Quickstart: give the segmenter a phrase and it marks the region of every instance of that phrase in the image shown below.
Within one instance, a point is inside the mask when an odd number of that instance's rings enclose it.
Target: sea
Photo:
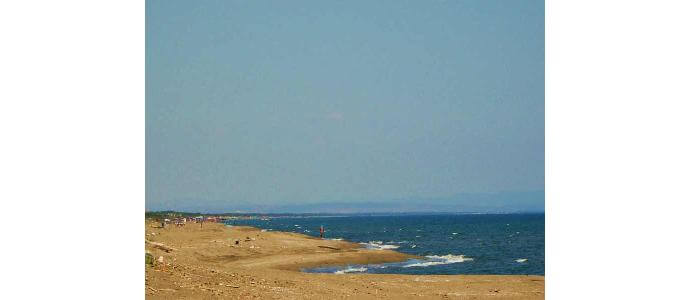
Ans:
[[[325,227],[325,238],[360,243],[362,247],[377,250],[389,249],[422,257],[402,262],[363,265],[357,264],[303,269],[302,272],[345,274],[350,273],[425,274],[512,274],[545,275],[545,269],[545,228],[545,214],[442,214],[438,215],[340,216],[275,217],[265,220],[257,219],[228,221],[227,225],[246,225],[260,228],[269,231],[295,232],[318,237],[320,225]]]

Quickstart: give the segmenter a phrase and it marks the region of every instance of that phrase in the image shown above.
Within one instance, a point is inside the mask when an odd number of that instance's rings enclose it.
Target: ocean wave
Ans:
[[[377,249],[385,250],[386,249],[396,249],[400,247],[396,245],[379,245]]]
[[[356,268],[352,267],[349,267],[349,268],[341,270],[334,272],[334,274],[341,274],[352,273],[363,272],[367,271],[367,268],[363,267]]]
[[[452,255],[448,254],[450,255],[438,256],[435,255],[427,256],[426,255],[427,261],[417,262],[402,266],[403,268],[416,267],[426,267],[436,265],[441,265],[457,263],[468,261],[472,261],[474,259],[460,255]]]
[[[326,239],[329,240],[337,241],[341,241],[344,239],[340,238],[329,238],[331,239]]]
[[[389,245],[385,244],[384,245],[382,241],[371,241],[367,243],[359,243],[365,246],[365,248],[373,250],[385,250],[396,249],[400,247],[401,246],[395,245]]]
[[[514,260],[519,263],[523,263],[527,261],[527,260],[526,258],[523,258],[519,259]]]

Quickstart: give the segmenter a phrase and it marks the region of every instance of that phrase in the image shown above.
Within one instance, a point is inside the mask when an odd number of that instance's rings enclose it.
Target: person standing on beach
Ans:
[[[324,233],[325,231],[323,225],[321,225],[320,228],[320,238],[324,238]]]

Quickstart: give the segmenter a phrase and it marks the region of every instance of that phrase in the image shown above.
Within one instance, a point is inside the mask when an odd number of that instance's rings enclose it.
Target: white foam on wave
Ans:
[[[519,263],[523,263],[527,261],[527,260],[526,258],[523,258],[519,259],[514,260]]]
[[[340,238],[331,238],[327,240],[339,241],[342,241],[344,239]]]
[[[396,245],[381,245],[377,248],[381,250],[390,249],[396,249],[400,247]]]
[[[337,271],[333,274],[341,274],[352,273],[363,272],[367,271],[367,268],[363,267],[356,268],[352,267],[349,267],[349,268],[342,270]]]
[[[371,241],[367,243],[359,243],[363,245],[368,249],[377,250],[383,250],[396,249],[400,247],[401,246],[395,245],[389,245],[385,244],[384,245],[382,241]]]
[[[474,259],[460,255],[454,255],[448,254],[450,255],[438,256],[435,255],[427,256],[426,255],[427,261],[414,263],[407,265],[402,266],[403,268],[416,267],[426,267],[436,265],[441,265],[457,263],[468,261],[472,261]]]

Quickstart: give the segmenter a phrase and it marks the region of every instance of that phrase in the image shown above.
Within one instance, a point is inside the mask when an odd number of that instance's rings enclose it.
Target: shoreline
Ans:
[[[219,297],[236,298],[245,298],[249,297],[291,299],[353,296],[359,298],[367,298],[450,297],[469,297],[480,299],[487,297],[506,296],[512,299],[544,299],[544,276],[536,275],[418,275],[355,273],[336,274],[301,272],[305,268],[375,264],[397,262],[420,257],[386,249],[382,250],[367,249],[351,241],[322,239],[298,233],[271,231],[245,226],[232,226],[221,223],[205,223],[201,229],[200,224],[191,223],[181,226],[169,225],[162,229],[157,224],[147,220],[145,234],[145,247],[155,260],[154,266],[146,265],[146,297],[151,299],[176,297],[195,298]]]

